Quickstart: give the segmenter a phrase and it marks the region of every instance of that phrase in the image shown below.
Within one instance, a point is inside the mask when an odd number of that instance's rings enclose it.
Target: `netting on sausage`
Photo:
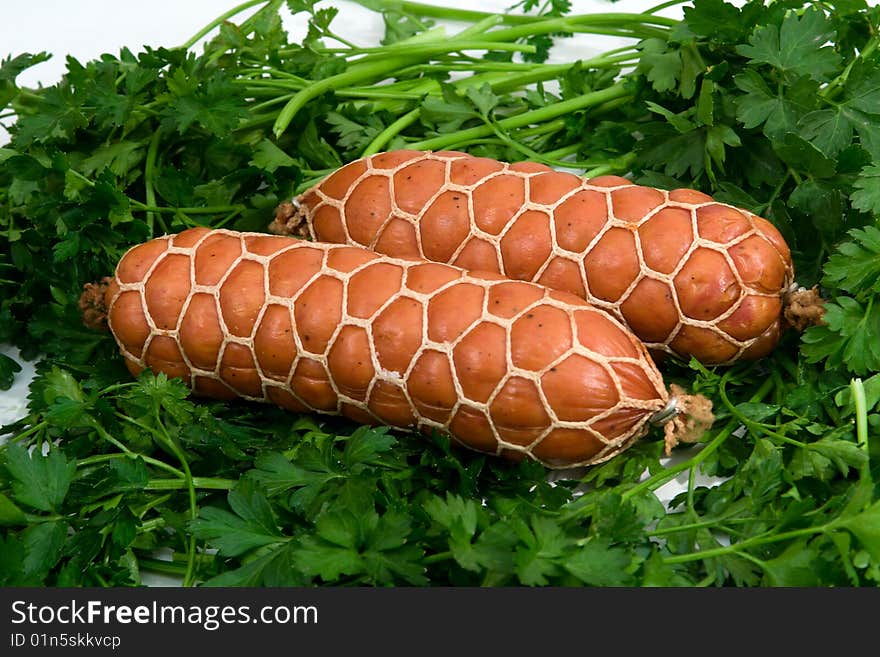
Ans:
[[[358,248],[222,230],[193,229],[175,236],[157,239],[152,262],[133,275],[125,262],[140,246],[129,251],[116,270],[116,290],[109,302],[109,325],[133,370],[148,368],[184,378],[198,393],[282,404],[291,409],[343,414],[361,421],[424,430],[437,429],[472,449],[516,458],[531,457],[555,468],[604,462],[645,434],[649,418],[669,399],[661,376],[641,343],[613,318],[575,297],[530,284],[431,263],[381,256]],[[552,341],[541,342],[541,321],[556,328]],[[173,272],[188,272],[188,282],[170,280]],[[206,282],[207,260],[212,259],[210,280]],[[499,362],[496,374],[484,364]],[[451,383],[453,396],[440,394]],[[577,381],[584,381],[584,390],[572,389]],[[180,293],[165,289],[174,282]]]
[[[618,177],[585,179],[533,163],[481,165],[491,161],[455,152],[396,151],[352,162],[296,199],[311,239],[358,244],[389,255],[425,258],[473,269],[483,269],[569,291],[604,309],[629,326],[653,352],[695,356],[707,363],[730,363],[742,357],[758,355],[779,335],[783,296],[793,281],[793,270],[785,241],[766,220],[691,190],[662,190],[638,186]]]

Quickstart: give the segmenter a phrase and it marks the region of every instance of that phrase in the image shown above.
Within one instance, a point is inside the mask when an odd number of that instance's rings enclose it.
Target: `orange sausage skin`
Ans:
[[[625,449],[647,432],[649,418],[669,400],[661,377],[644,345],[613,317],[573,295],[492,274],[480,274],[437,263],[394,258],[352,246],[308,242],[288,237],[195,228],[135,246],[124,255],[105,294],[109,325],[129,369],[135,375],[146,368],[185,380],[197,395],[273,403],[293,411],[341,414],[360,422],[443,433],[470,449],[514,459],[533,458],[551,468],[600,463]]]
[[[431,152],[400,150],[356,160],[340,169],[296,199],[309,236],[316,240],[360,245],[391,256],[425,258],[470,269],[497,272],[514,279],[532,281],[580,296],[615,315],[645,342],[654,355],[694,356],[705,364],[722,364],[764,356],[775,346],[784,327],[783,298],[794,278],[790,252],[783,237],[770,222],[749,212],[717,202],[699,191],[682,189],[668,191],[636,185],[616,175],[585,179],[532,162],[510,164],[453,151]]]

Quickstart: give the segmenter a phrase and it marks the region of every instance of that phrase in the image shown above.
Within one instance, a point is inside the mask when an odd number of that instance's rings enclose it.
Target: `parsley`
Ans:
[[[51,449],[46,456],[32,453],[17,445],[10,445],[5,451],[6,460],[5,466],[12,478],[12,494],[17,501],[34,509],[50,512],[58,510],[65,497],[76,470],[75,462],[69,462],[61,450]]]
[[[880,227],[868,226],[863,229],[853,229],[848,235],[852,241],[844,241],[838,245],[836,251],[827,261],[824,269],[825,275],[824,282],[827,286],[846,291],[853,294],[867,294],[880,293]]]
[[[854,229],[848,233],[850,239],[839,244],[825,265],[823,283],[838,293],[826,306],[825,325],[808,328],[803,337],[803,352],[810,362],[826,361],[826,366],[844,367],[857,375],[880,370],[880,304],[875,304],[880,287],[880,229],[871,225],[862,229]]]
[[[850,199],[854,208],[861,211],[880,215],[880,179],[880,166],[875,165],[866,167],[861,171],[858,178],[853,185],[854,189],[850,196]]]
[[[746,57],[756,64],[768,64],[783,74],[805,75],[820,81],[825,81],[834,73],[839,65],[839,56],[828,42],[834,39],[835,35],[831,18],[818,9],[808,9],[801,14],[790,12],[786,14],[779,26],[773,24],[756,27],[748,39],[748,44],[739,45],[736,49],[737,53]]]
[[[21,365],[12,358],[4,354],[0,353],[0,390],[7,390],[13,385],[15,374],[21,371]]]
[[[0,158],[0,340],[17,346],[25,359],[39,358],[25,416],[0,430],[0,585],[138,586],[155,571],[207,586],[877,586],[880,580],[880,511],[876,440],[880,419],[880,131],[880,9],[855,1],[823,3],[693,0],[679,21],[650,14],[574,14],[575,2],[525,0],[501,15],[393,0],[361,0],[385,21],[385,38],[376,48],[350,43],[333,32],[337,9],[306,0],[264,2],[247,20],[217,19],[179,48],[143,48],[82,63],[68,58],[64,80],[46,89],[20,89],[16,76],[49,54],[19,54],[0,61],[0,101],[15,123]],[[824,325],[785,335],[772,354],[758,361],[710,369],[694,363],[664,362],[664,377],[712,398],[718,419],[699,447],[683,447],[667,462],[658,431],[607,463],[553,478],[534,462],[514,464],[453,448],[442,435],[418,435],[271,407],[191,399],[183,383],[148,371],[132,380],[109,336],[84,329],[76,303],[82,284],[108,274],[130,244],[198,224],[263,231],[276,205],[354,157],[396,147],[455,148],[504,160],[533,159],[595,175],[616,172],[653,185],[694,187],[763,215],[781,229],[792,249],[800,285],[818,285],[827,299]],[[577,32],[629,36],[631,46],[576,63],[546,64],[554,44]],[[281,19],[284,11],[303,14],[307,33],[287,35]],[[657,491],[676,476],[688,480],[685,491],[664,504]],[[0,355],[0,390],[13,384],[19,363]],[[441,19],[465,25],[457,33],[440,28]],[[699,476],[716,477],[717,486],[700,485]],[[208,35],[201,54],[191,46]]]

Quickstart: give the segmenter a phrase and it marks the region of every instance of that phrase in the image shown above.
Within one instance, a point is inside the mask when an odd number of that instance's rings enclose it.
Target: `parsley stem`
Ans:
[[[785,370],[786,374],[794,381],[798,381],[798,372],[796,363],[782,350],[776,350],[773,354],[774,361]]]
[[[187,478],[185,474],[183,478],[173,479],[152,479],[144,486],[144,490],[179,490],[188,489],[191,484],[194,489],[215,490],[231,490],[238,482],[235,480],[220,478],[208,477],[191,477]]]
[[[479,87],[481,83],[488,83],[493,92],[503,92],[522,87],[532,83],[555,79],[570,69],[574,65],[566,64],[528,66],[526,71],[517,75],[511,75],[503,71],[496,71],[473,75],[451,83],[453,87]],[[380,152],[392,139],[406,128],[415,123],[421,115],[421,107],[416,107],[398,118],[379,133],[362,151],[361,158]],[[606,65],[615,65],[619,60],[614,57],[601,56],[582,61],[582,66],[595,67]],[[429,94],[440,95],[441,89],[438,82],[428,79],[421,85],[410,92],[419,95],[420,88],[424,88]],[[627,53],[618,57],[630,58],[631,54]],[[532,152],[529,157],[536,157]],[[522,66],[518,65],[520,71]]]
[[[272,128],[277,139],[282,135],[300,110],[311,100],[331,91],[358,83],[381,79],[387,74],[409,64],[414,57],[422,57],[426,59],[433,55],[466,49],[524,50],[532,53],[535,47],[506,43],[456,41],[454,38],[435,43],[421,43],[411,46],[396,46],[392,51],[393,55],[389,56],[389,47],[375,57],[368,55],[354,64],[346,71],[318,80],[296,93],[281,110]]]
[[[104,454],[92,456],[77,460],[77,467],[93,465],[121,458],[128,458],[132,459],[141,458],[146,463],[175,475],[181,478],[185,476],[183,472],[162,461],[143,454],[139,454],[131,451],[127,451],[122,453]]]
[[[588,170],[583,173],[583,177],[589,178],[616,173],[618,174],[628,172],[635,161],[637,156],[631,152],[610,160],[606,163]]]
[[[139,525],[138,529],[138,533],[148,533],[157,529],[163,528],[166,524],[165,519],[161,517],[157,517],[150,520],[144,521]]]
[[[410,63],[413,58],[422,58],[469,49],[482,50],[519,50],[534,51],[534,47],[515,43],[517,39],[525,37],[556,32],[576,32],[611,33],[601,25],[625,25],[629,23],[645,23],[645,16],[628,14],[601,14],[535,21],[535,17],[527,17],[527,23],[483,34],[483,41],[467,41],[455,37],[438,41],[406,43],[383,47],[376,55],[367,54],[344,72],[321,79],[297,92],[281,110],[272,129],[277,139],[281,136],[301,109],[310,101],[327,92],[370,80],[382,79],[385,75]],[[474,20],[481,20],[493,14],[481,13]],[[669,19],[662,19],[673,24],[678,23]],[[637,36],[627,32],[626,36]]]
[[[356,60],[357,65],[375,61],[379,61],[387,57],[389,48],[393,48],[394,54],[413,56],[444,54],[448,52],[458,52],[466,50],[478,50],[535,53],[537,49],[532,45],[517,43],[497,42],[493,40],[483,41],[473,41],[450,39],[440,43],[427,43],[399,44],[392,46],[383,46],[357,49],[356,55],[365,55],[360,59]],[[323,51],[331,54],[352,53],[351,49],[325,49]]]
[[[856,63],[860,60],[866,61],[880,45],[880,41],[876,35],[868,41],[860,52],[858,56],[852,58],[851,60],[841,73],[818,92],[819,96],[825,99],[832,99],[846,83],[851,72]]]
[[[173,455],[180,461],[183,474],[183,482],[179,479],[175,480],[175,485],[169,485],[164,488],[162,483],[157,486],[155,482],[160,480],[153,480],[153,488],[148,482],[147,489],[154,490],[166,490],[177,487],[186,488],[188,492],[191,519],[195,520],[198,514],[198,506],[196,498],[196,488],[187,457],[181,448],[169,435],[161,419],[159,402],[153,401],[153,418],[157,426],[151,427],[139,421],[117,412],[116,416],[149,432],[160,446]],[[196,540],[193,535],[187,540],[188,552],[191,557],[189,564],[188,574],[184,581],[184,586],[192,585],[194,575]]]
[[[645,14],[653,14],[662,10],[668,8],[679,5],[684,4],[692,0],[669,0],[667,1],[652,7],[644,11]]]
[[[771,207],[773,203],[778,197],[793,171],[789,167],[784,175],[774,189],[769,199],[763,204],[754,209],[758,213],[762,213],[767,211],[767,209]]]
[[[503,119],[497,122],[498,127],[506,130],[522,127],[567,115],[573,112],[585,109],[625,96],[630,95],[622,84],[616,84],[611,87],[581,95],[552,105],[536,109]],[[461,130],[418,142],[409,143],[407,147],[418,150],[439,150],[464,141],[487,136],[493,134],[493,126],[483,125],[472,128]]]
[[[563,163],[562,160],[569,156],[577,154],[581,147],[581,143],[574,143],[549,151],[543,151],[541,157],[549,161],[554,161],[567,166],[572,166],[574,163]]]
[[[628,499],[649,489],[653,490],[667,482],[685,470],[695,469],[726,441],[740,425],[739,419],[734,418],[727,423],[695,456],[688,460],[682,462],[644,480],[623,493],[621,498]],[[757,402],[765,397],[773,387],[773,379],[767,378],[749,401]]]
[[[867,455],[869,450],[868,435],[868,418],[866,394],[861,378],[852,378],[850,386],[855,412],[856,433],[857,443]],[[869,465],[870,461],[867,459],[862,469],[869,473]]]
[[[326,28],[323,32],[323,36],[334,40],[344,45],[351,50],[356,50],[360,48],[356,44],[333,32]]]
[[[89,423],[98,435],[103,439],[119,449],[124,453],[130,455],[135,455],[126,446],[114,437],[96,420]]]
[[[302,107],[312,99],[336,88],[356,82],[360,82],[384,75],[398,68],[406,62],[405,58],[390,57],[385,60],[377,62],[367,66],[353,66],[345,72],[332,76],[320,79],[310,86],[296,93],[281,110],[273,126],[273,133],[277,139],[282,135]]]
[[[663,558],[664,563],[670,564],[681,563],[726,555],[734,553],[745,557],[744,548],[752,547],[825,532],[832,527],[831,523],[772,534],[762,534],[725,546],[694,552],[669,556]]]
[[[485,61],[468,57],[459,61],[444,63],[419,64],[400,69],[399,76],[420,75],[425,73],[454,72],[478,73],[469,77],[469,79],[488,73],[506,74],[544,72],[546,74],[556,71],[561,74],[579,62],[570,62],[558,64],[515,62],[517,61],[503,62]],[[633,47],[625,46],[586,60],[578,60],[582,66],[588,66],[592,68],[610,68],[637,61],[638,53]],[[551,79],[552,75],[547,75],[547,79]]]
[[[150,501],[139,507],[132,508],[132,512],[139,518],[141,518],[150,510],[164,504],[173,497],[172,492],[164,495],[154,496]]]
[[[726,388],[728,380],[732,375],[732,371],[728,370],[722,377],[718,390],[719,396],[731,415],[747,428],[755,430],[759,433],[776,438],[781,441],[799,447],[804,447],[805,444],[790,438],[782,434],[772,430],[770,425],[753,420],[738,410],[737,406],[732,403],[727,394]],[[772,376],[767,381],[771,383],[773,387],[777,387],[777,378]]]
[[[148,212],[176,214],[176,213],[189,214],[223,214],[234,211],[241,211],[245,209],[244,205],[209,206],[199,207],[181,207],[159,206],[146,204],[132,200],[132,204],[139,210]]]
[[[112,393],[114,393],[120,390],[131,388],[137,386],[137,382],[122,382],[118,383],[112,384],[101,389],[98,396],[103,396]]]
[[[642,493],[646,490],[653,490],[672,479],[680,473],[689,470],[694,470],[725,442],[733,433],[740,423],[732,421],[726,424],[695,456],[646,479],[623,493],[622,498],[628,499]]]
[[[421,114],[421,107],[416,107],[409,112],[399,117],[387,126],[380,132],[376,136],[365,148],[361,153],[361,157],[366,157],[378,153],[397,135],[403,130],[417,121]]]
[[[89,179],[89,178],[72,168],[66,170],[72,175],[90,187],[95,187],[95,182]]]
[[[37,524],[47,522],[54,522],[60,520],[66,520],[65,516],[57,514],[45,515],[36,515],[28,513],[24,513],[24,518],[28,524]]]
[[[157,573],[172,575],[183,576],[186,571],[186,566],[169,561],[143,557],[138,558],[138,564],[141,569]]]
[[[549,20],[539,23],[520,25],[492,32],[486,35],[486,38],[510,41],[540,35],[550,35],[561,32],[570,33],[581,33],[637,39],[648,37],[658,37],[662,38],[666,36],[666,30],[651,27],[643,26],[638,29],[619,27],[600,27],[601,23],[597,24],[584,20],[577,21],[577,17],[569,17]]]
[[[427,555],[423,560],[425,564],[430,564],[449,560],[453,558],[453,555],[451,551],[443,551],[431,555]]]
[[[145,160],[144,171],[144,181],[146,205],[151,206],[156,206],[156,197],[154,184],[155,172],[158,151],[159,139],[161,131],[157,129],[151,138]],[[146,222],[151,236],[154,235],[154,210],[148,210],[146,214]]]
[[[221,15],[212,21],[200,30],[182,45],[181,48],[188,50],[202,38],[214,29],[232,17],[254,6],[262,4],[281,4],[276,0],[249,0],[234,7]]]
[[[44,420],[32,426],[18,434],[8,439],[8,442],[0,443],[0,450],[3,450],[8,443],[21,441],[33,434],[38,432],[44,429],[48,426],[48,422]]]
[[[167,572],[167,574],[172,574],[183,575],[186,569],[185,562],[186,556],[181,557],[176,551],[170,555],[170,559],[157,559],[153,557],[148,557],[138,556],[138,560],[141,565],[147,564],[146,570],[158,572]],[[197,553],[196,558],[197,562],[204,564],[209,564],[216,560],[215,555],[203,553]]]
[[[493,14],[490,12],[453,8],[403,0],[354,0],[368,8],[379,11],[392,9],[424,17],[471,22],[477,22]],[[622,13],[602,13],[598,14],[581,14],[567,17],[569,21],[587,21],[603,24],[619,25],[634,22],[653,24],[671,27],[678,24],[677,20],[648,14]],[[506,13],[502,15],[502,23],[512,25],[533,24],[542,20],[541,16]]]
[[[234,210],[218,221],[212,222],[211,226],[215,229],[222,228],[240,214],[241,210]]]
[[[498,127],[498,123],[488,117],[484,117],[485,122],[492,127],[500,142],[506,145],[510,148],[519,152],[531,160],[541,162],[550,166],[573,167],[579,164],[575,162],[564,162],[554,159],[548,154],[542,154],[530,148],[524,144],[511,138],[511,137]],[[573,144],[576,152],[581,144]]]
[[[657,529],[646,532],[647,536],[663,536],[681,532],[713,527],[719,527],[719,523],[727,521],[732,522],[739,522],[746,523],[753,522],[753,518],[735,518],[733,512],[720,517],[715,517],[699,521]]]

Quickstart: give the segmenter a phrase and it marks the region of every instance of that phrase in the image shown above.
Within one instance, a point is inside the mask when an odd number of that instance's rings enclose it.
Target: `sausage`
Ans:
[[[552,468],[599,463],[622,451],[648,432],[650,422],[674,401],[644,345],[613,317],[571,294],[489,273],[472,273],[444,264],[385,256],[359,247],[312,242],[272,235],[194,228],[135,246],[125,254],[101,294],[108,325],[133,376],[146,368],[185,380],[197,396],[273,403],[294,411],[340,414],[362,423],[440,432],[472,450],[517,459],[532,458]]]
[[[611,312],[645,342],[656,358],[670,353],[685,358],[692,356],[707,364],[723,364],[764,356],[775,346],[785,325],[782,302],[794,279],[790,250],[773,224],[749,212],[716,201],[701,192],[687,189],[663,190],[637,185],[622,177],[606,176],[586,179],[533,162],[509,164],[453,151],[435,152],[397,150],[348,163],[282,209],[269,231],[288,232],[321,241],[362,245],[381,253],[399,257],[420,257],[473,270],[485,270],[567,291]]]

